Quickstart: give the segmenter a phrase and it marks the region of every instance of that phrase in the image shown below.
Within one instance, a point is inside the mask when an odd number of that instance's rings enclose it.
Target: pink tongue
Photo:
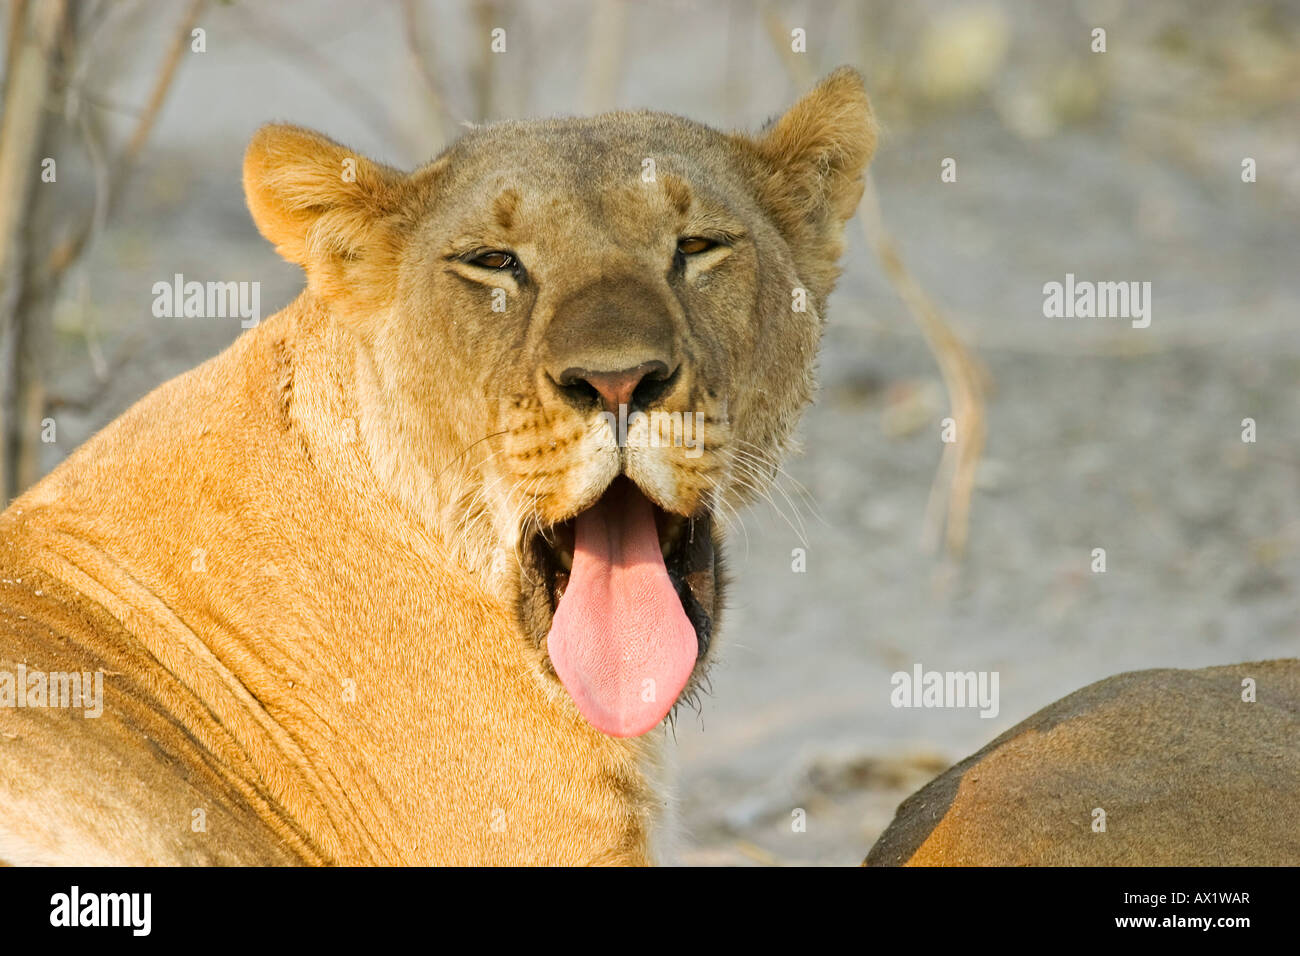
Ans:
[[[620,478],[594,507],[576,517],[574,557],[569,582],[556,610],[546,645],[556,672],[584,717],[597,729],[614,737],[641,735],[662,721],[687,683],[696,661],[698,648],[695,630],[685,613],[663,562],[652,503],[629,482]]]

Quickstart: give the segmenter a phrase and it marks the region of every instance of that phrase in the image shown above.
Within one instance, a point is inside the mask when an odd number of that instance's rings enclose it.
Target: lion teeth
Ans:
[[[567,571],[572,571],[573,559],[573,555],[571,551],[565,550],[557,550],[556,552],[560,565]]]

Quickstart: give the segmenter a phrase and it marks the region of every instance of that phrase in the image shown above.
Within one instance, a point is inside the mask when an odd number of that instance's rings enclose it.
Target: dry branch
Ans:
[[[22,216],[22,234],[9,252],[0,251],[3,267],[3,317],[14,316],[5,323],[4,364],[7,386],[2,429],[5,451],[13,460],[0,460],[4,495],[11,495],[39,477],[39,431],[48,401],[44,380],[49,359],[50,315],[63,274],[92,245],[111,212],[119,204],[130,173],[148,141],[206,0],[191,0],[168,47],[146,103],[120,153],[110,162],[79,99],[94,44],[86,38],[99,31],[89,28],[86,36],[75,36],[84,28],[103,25],[102,7],[84,8],[76,22],[68,18],[62,1],[35,3],[25,36],[39,38],[39,42],[27,41],[18,48],[18,59],[6,81],[6,122],[0,134],[0,153],[31,153],[18,168],[28,187],[39,179],[34,160],[42,146],[44,124],[16,131],[10,119],[24,114],[7,109],[9,104],[39,88],[39,117],[62,114],[83,139],[96,181],[94,212],[60,241],[48,240],[56,225],[44,205],[0,203],[11,215]],[[62,108],[46,110],[56,60],[63,68],[79,59],[81,69],[66,70],[57,92]],[[37,46],[44,61],[44,75],[38,84],[22,65]]]
[[[457,136],[457,128],[466,124],[467,120],[450,107],[432,63],[432,58],[426,50],[422,38],[423,32],[419,12],[418,0],[403,0],[403,30],[408,55],[413,67],[420,78],[431,108],[437,117],[438,141],[439,149]]]
[[[957,441],[946,444],[932,485],[925,523],[925,539],[935,546],[942,535],[951,554],[962,555],[968,538],[970,510],[976,471],[983,449],[987,431],[984,390],[987,373],[965,346],[924,289],[906,267],[898,247],[886,225],[880,209],[872,175],[868,172],[859,216],[863,231],[885,274],[921,330],[929,348],[938,363],[950,403],[950,414],[956,425]],[[763,24],[792,81],[803,91],[812,86],[816,78],[807,55],[792,52],[790,31],[769,2],[761,4]],[[940,492],[946,482],[948,489],[946,497]]]
[[[206,0],[192,0],[185,14],[179,23],[151,89],[148,100],[126,144],[110,171],[108,193],[105,199],[104,214],[93,218],[71,237],[57,244],[50,252],[36,281],[41,285],[57,280],[64,270],[78,259],[96,233],[96,227],[117,208],[126,182],[155,125],[191,36]]]
[[[970,509],[976,471],[984,446],[987,430],[984,392],[985,370],[958,337],[918,281],[905,266],[896,242],[884,224],[872,176],[867,175],[863,199],[858,210],[863,233],[892,285],[922,331],[929,348],[937,360],[949,398],[951,416],[955,423],[956,441],[944,445],[943,455],[931,489],[926,519],[926,538],[936,545],[946,523],[946,546],[954,556],[963,553],[968,535]],[[946,480],[948,487],[945,509],[941,489]]]
[[[583,97],[584,111],[588,113],[604,112],[614,106],[619,70],[623,57],[623,46],[625,11],[623,0],[596,0],[588,38]]]
[[[3,116],[0,120],[0,506],[16,491],[16,475],[11,456],[18,451],[17,442],[22,433],[23,408],[33,389],[19,372],[23,359],[25,333],[20,305],[24,295],[24,273],[26,268],[25,227],[35,188],[40,179],[37,161],[47,114],[46,107],[55,49],[66,12],[62,0],[43,3],[17,5],[11,10],[8,67],[5,79]]]

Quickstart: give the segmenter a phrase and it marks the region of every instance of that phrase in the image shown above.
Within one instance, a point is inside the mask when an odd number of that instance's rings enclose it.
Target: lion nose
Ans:
[[[652,359],[632,367],[616,371],[599,371],[574,367],[566,368],[557,379],[557,383],[570,398],[577,400],[599,399],[607,412],[618,414],[620,405],[630,408],[645,408],[653,404],[669,387],[676,370],[670,371],[666,362]]]

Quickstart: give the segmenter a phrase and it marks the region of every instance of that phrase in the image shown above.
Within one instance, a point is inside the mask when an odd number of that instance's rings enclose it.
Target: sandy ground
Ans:
[[[913,270],[989,368],[989,433],[966,558],[955,562],[922,547],[922,525],[947,404],[933,360],[852,223],[844,279],[833,299],[821,366],[822,394],[802,425],[803,455],[792,460],[772,503],[753,507],[729,545],[736,579],[709,698],[676,721],[685,863],[858,863],[906,793],[1040,707],[1088,682],[1125,670],[1295,656],[1300,616],[1300,283],[1296,263],[1300,186],[1295,101],[1217,99],[1203,110],[1162,86],[1140,101],[1120,95],[1133,74],[1116,69],[1092,114],[1052,129],[1025,129],[1036,114],[990,94],[958,106],[892,115],[874,168],[884,210]],[[383,136],[292,72],[238,75],[253,47],[218,23],[211,40],[230,38],[228,54],[183,77],[156,145],[137,175],[130,204],[69,283],[58,312],[59,344],[54,385],[60,441],[46,449],[50,466],[149,388],[221,349],[239,330],[233,321],[153,319],[150,285],[171,276],[260,280],[267,314],[294,295],[301,280],[256,235],[239,200],[238,161],[245,135],[265,118],[295,118],[366,146]],[[718,95],[691,108],[691,66],[716,77],[727,65],[668,21],[642,25],[623,102],[655,102],[718,122],[731,113]],[[999,672],[1000,713],[987,719],[970,710],[906,710],[890,706],[890,673],[914,667]],[[1152,326],[1136,330],[1120,319],[1045,319],[1042,286],[1072,273],[1082,279],[1152,282]],[[386,75],[373,56],[392,40],[354,17],[330,48],[362,86]],[[737,114],[750,123],[790,98],[788,82],[769,65]],[[534,112],[579,110],[574,94],[553,78],[539,84]],[[1240,182],[1240,157],[1260,157],[1260,182]],[[939,183],[939,161],[957,158],[958,182]],[[1257,420],[1258,442],[1240,441],[1244,417]],[[387,153],[409,163],[418,135]],[[1106,573],[1089,570],[1096,547],[1107,549]],[[806,572],[792,572],[792,548],[806,548]],[[679,70],[658,68],[675,39]],[[1002,72],[1028,69],[1013,51]],[[854,61],[842,51],[818,62]],[[404,112],[397,129],[419,128]]]

